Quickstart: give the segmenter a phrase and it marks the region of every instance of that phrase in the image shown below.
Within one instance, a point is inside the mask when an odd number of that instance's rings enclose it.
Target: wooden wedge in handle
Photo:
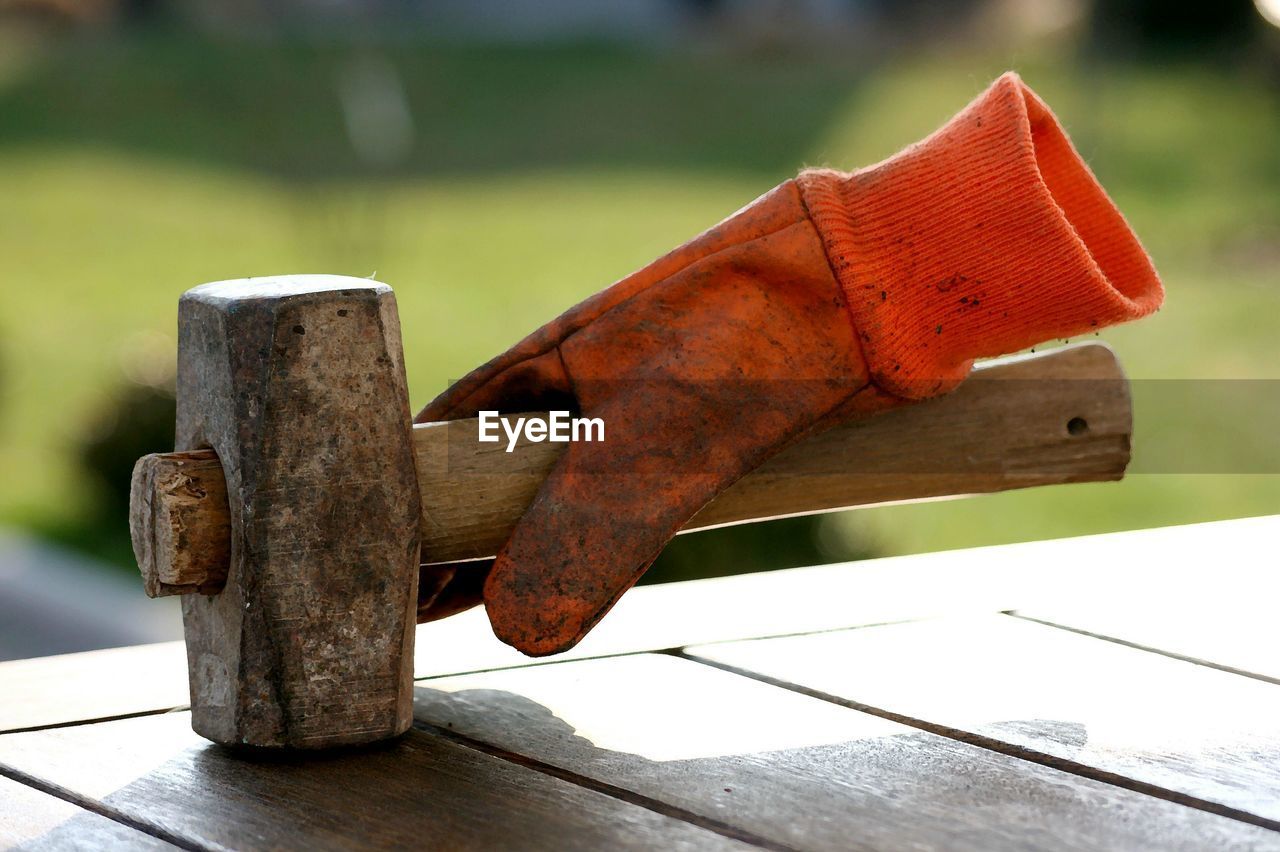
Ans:
[[[682,531],[859,506],[1000,491],[1041,485],[1121,479],[1129,460],[1132,425],[1129,385],[1113,352],[1093,342],[983,364],[952,394],[875,417],[839,425],[790,447],[736,483],[698,513]],[[416,425],[413,432],[418,480],[422,498],[422,564],[491,557],[500,548],[566,445],[522,441],[509,453],[505,442],[478,444],[475,419]],[[225,580],[229,554],[230,527],[228,497],[217,457],[208,450],[146,456],[137,463],[132,484],[131,525],[135,550],[149,596],[216,592]]]

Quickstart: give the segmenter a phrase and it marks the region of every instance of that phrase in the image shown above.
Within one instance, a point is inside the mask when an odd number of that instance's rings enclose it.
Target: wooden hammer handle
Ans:
[[[868,419],[841,424],[790,447],[728,489],[694,517],[683,531],[757,520],[822,512],[847,507],[997,491],[1059,483],[1121,479],[1130,457],[1131,407],[1128,384],[1112,351],[1100,344],[1083,344],[1036,355],[1004,359],[978,367],[960,388],[946,396]],[[505,443],[478,444],[476,420],[415,425],[413,434],[422,506],[422,563],[427,564],[491,557],[500,548],[566,445],[523,441],[508,454]],[[208,450],[145,456],[135,467],[130,517],[135,549],[149,596],[217,591],[224,584],[230,557],[230,517],[225,482],[216,456]]]

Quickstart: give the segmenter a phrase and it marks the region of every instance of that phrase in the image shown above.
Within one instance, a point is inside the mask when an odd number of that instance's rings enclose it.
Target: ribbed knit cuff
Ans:
[[[1052,339],[1064,338],[1144,316],[1159,308],[1164,290],[1146,252],[1072,145],[1049,108],[1011,71],[933,135],[880,164],[852,173],[808,169],[796,179],[845,295],[874,379],[888,392],[920,399],[950,389],[967,375],[974,359],[1009,353]]]

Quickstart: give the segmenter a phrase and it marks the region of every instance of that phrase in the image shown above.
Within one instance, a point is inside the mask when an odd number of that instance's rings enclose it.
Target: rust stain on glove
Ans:
[[[606,422],[606,442],[571,444],[491,566],[438,569],[425,580],[420,620],[431,620],[483,601],[497,636],[527,654],[546,655],[572,648],[639,578],[678,529],[716,495],[794,440],[834,422],[944,393],[964,379],[974,360],[1144,316],[1158,308],[1164,294],[1148,256],[1041,100],[1010,72],[932,136],[884,162],[853,173],[808,169],[685,245],[589,299],[457,383],[418,414],[418,422],[473,417],[481,410],[522,411],[568,407]]]

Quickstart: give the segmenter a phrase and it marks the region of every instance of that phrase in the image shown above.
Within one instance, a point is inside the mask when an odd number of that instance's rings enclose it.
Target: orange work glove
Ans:
[[[418,415],[418,422],[474,417],[480,410],[521,411],[570,408],[605,422],[605,442],[570,444],[493,563],[424,570],[421,621],[484,601],[496,636],[529,655],[545,655],[571,648],[641,576],[676,531],[717,494],[791,442],[833,422],[944,393],[964,379],[975,360],[1145,316],[1161,305],[1163,290],[1148,257],[1044,103],[1010,72],[932,136],[881,163],[854,173],[807,169],[680,248],[584,302],[451,387]]]

